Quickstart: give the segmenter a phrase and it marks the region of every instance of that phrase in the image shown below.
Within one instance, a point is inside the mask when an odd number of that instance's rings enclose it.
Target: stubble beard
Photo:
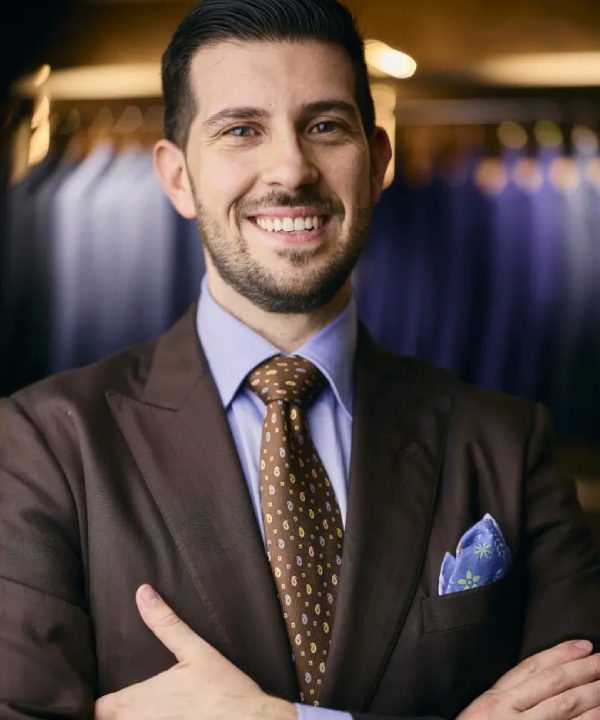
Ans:
[[[278,275],[260,263],[250,254],[247,243],[241,234],[233,238],[225,237],[219,226],[196,198],[197,222],[202,239],[213,264],[223,281],[256,306],[270,313],[293,314],[307,313],[327,305],[341,289],[349,277],[367,240],[370,226],[371,208],[364,205],[358,208],[356,218],[349,232],[348,241],[338,245],[326,264],[309,272],[303,272],[320,249],[281,249],[276,254],[290,266],[290,271],[284,276]],[[298,271],[294,278],[294,270]]]

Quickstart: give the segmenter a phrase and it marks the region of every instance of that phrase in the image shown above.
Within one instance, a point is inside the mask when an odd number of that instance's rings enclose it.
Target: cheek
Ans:
[[[343,163],[337,163],[333,168],[329,180],[330,186],[345,206],[346,215],[348,219],[356,214],[359,207],[370,205],[371,189],[369,163],[361,156],[354,156],[346,159]]]
[[[340,192],[356,192],[356,190],[364,185],[368,184],[369,168],[369,155],[356,149],[352,152],[344,152],[344,148],[340,148],[339,152],[332,153],[327,159],[327,162],[322,164],[322,168],[332,186],[336,186],[340,188]]]
[[[252,185],[252,173],[248,163],[232,156],[215,156],[210,153],[198,158],[194,175],[196,179],[196,189],[199,202],[212,214],[230,214],[238,200],[247,195]]]

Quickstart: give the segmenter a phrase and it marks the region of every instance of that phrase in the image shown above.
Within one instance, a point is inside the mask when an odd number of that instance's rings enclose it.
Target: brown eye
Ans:
[[[312,128],[317,134],[321,134],[331,132],[337,130],[339,127],[338,123],[331,121],[320,121]]]

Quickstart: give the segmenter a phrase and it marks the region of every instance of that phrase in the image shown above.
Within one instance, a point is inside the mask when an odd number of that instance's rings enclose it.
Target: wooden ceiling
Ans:
[[[594,51],[600,49],[600,3],[594,0],[476,0],[357,0],[354,4],[367,34],[375,36],[413,55],[419,63],[420,71],[425,75],[467,77],[478,64],[493,56],[521,53],[572,51]]]
[[[595,0],[416,0],[348,0],[357,15],[365,36],[378,38],[412,55],[418,62],[417,84],[459,87],[472,81],[471,73],[481,63],[493,56],[530,52],[593,51],[600,49],[600,2]],[[56,68],[85,64],[150,61],[157,61],[178,21],[194,3],[188,0],[81,0],[71,4],[55,27],[51,42],[44,49],[46,60]]]

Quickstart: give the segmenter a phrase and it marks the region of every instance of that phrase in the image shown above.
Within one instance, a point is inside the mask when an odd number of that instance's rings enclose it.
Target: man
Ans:
[[[460,717],[464,720],[597,718],[600,706],[600,662],[589,641],[598,641],[599,566],[570,487],[558,478],[550,456],[545,412],[515,399],[470,388],[442,371],[385,353],[356,322],[348,277],[366,237],[371,208],[379,195],[391,148],[383,131],[375,127],[362,46],[349,13],[334,0],[204,0],[180,25],[163,59],[167,138],[155,147],[155,170],[179,213],[198,219],[206,247],[207,275],[199,303],[156,343],[128,350],[95,365],[50,379],[2,402],[0,445],[2,536],[0,709],[3,718],[47,717],[146,718],[303,718]],[[444,555],[487,513],[494,519],[504,577],[482,587],[441,595],[438,585]],[[476,586],[480,577],[469,570],[455,583]]]

